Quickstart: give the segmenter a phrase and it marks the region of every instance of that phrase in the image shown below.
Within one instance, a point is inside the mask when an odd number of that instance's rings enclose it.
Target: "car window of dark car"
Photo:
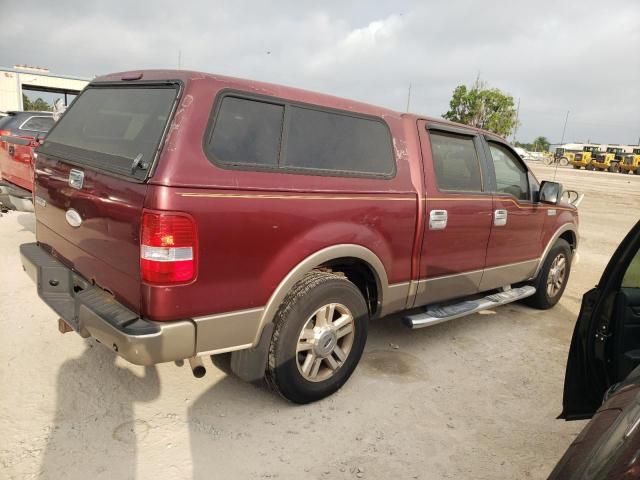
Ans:
[[[13,117],[9,116],[3,116],[5,117],[0,117],[0,129],[4,129],[2,128],[5,127],[12,121]]]
[[[522,200],[530,200],[528,177],[528,172],[525,166],[504,146],[493,142],[489,142],[490,149],[495,171],[496,182],[497,186],[496,191],[499,193],[511,194],[516,198]]]
[[[478,192],[482,191],[481,171],[478,157],[472,137],[448,133],[431,131],[429,135],[431,143],[433,162],[437,185],[440,190],[455,191],[471,191]]]
[[[28,119],[20,126],[20,130],[25,130],[30,132],[34,132],[45,133],[49,131],[53,125],[54,121],[52,117],[46,116],[33,116]]]
[[[627,269],[623,278],[621,287],[626,288],[640,288],[640,250],[638,250],[635,255],[633,259]]]

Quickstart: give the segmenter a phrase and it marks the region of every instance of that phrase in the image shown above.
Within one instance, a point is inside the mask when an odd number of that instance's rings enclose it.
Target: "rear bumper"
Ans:
[[[129,362],[140,365],[149,365],[193,357],[196,353],[196,324],[190,319],[163,323],[145,320],[115,300],[109,293],[90,283],[57,260],[35,243],[21,244],[20,249],[23,268],[36,284],[40,298],[51,308],[70,326],[83,337],[92,337],[114,351]]]
[[[14,209],[18,211],[33,212],[34,210],[31,192],[9,182],[3,181],[0,184],[0,202],[5,203],[7,207]]]

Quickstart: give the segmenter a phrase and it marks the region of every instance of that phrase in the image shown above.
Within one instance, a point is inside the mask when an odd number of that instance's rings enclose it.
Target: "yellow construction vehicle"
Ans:
[[[574,169],[579,169],[582,167],[589,169],[592,160],[595,155],[600,152],[599,147],[595,146],[584,146],[582,152],[576,153],[573,160],[569,160]]]
[[[561,147],[557,147],[555,151],[553,158],[553,160],[549,159],[549,162],[545,161],[545,164],[557,163],[562,166],[565,166],[572,162],[574,159],[576,152]]]
[[[620,171],[622,173],[628,173],[633,172],[637,175],[640,175],[640,148],[634,148],[631,154],[623,154],[623,158],[619,165]]]
[[[622,147],[608,147],[605,152],[598,153],[592,161],[589,169],[594,170],[598,170],[614,172],[618,172],[620,168],[620,161],[625,152]]]

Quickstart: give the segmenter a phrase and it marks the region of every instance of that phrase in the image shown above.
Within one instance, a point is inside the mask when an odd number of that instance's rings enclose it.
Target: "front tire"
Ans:
[[[349,379],[360,359],[366,342],[369,316],[367,304],[360,290],[344,276],[326,272],[312,271],[293,287],[283,302],[274,320],[274,330],[269,350],[268,363],[265,376],[268,384],[283,397],[295,403],[304,404],[319,400],[333,394]]]
[[[553,307],[561,298],[566,287],[569,278],[571,267],[572,253],[570,245],[563,239],[558,239],[549,252],[539,273],[533,285],[536,289],[536,293],[532,296],[524,300],[524,303],[534,308],[541,309],[548,309]]]

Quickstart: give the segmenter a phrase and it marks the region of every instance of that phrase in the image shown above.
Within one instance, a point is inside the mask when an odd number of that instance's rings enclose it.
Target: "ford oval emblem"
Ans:
[[[68,209],[65,215],[65,217],[67,222],[73,227],[78,227],[82,224],[82,219],[80,215],[77,211],[73,209]]]

